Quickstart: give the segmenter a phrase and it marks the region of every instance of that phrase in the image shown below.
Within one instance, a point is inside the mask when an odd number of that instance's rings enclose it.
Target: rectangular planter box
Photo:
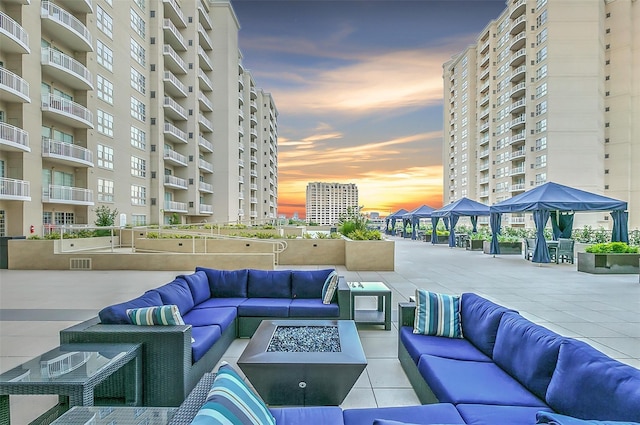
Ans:
[[[394,241],[386,240],[353,240],[345,239],[345,264],[348,271],[393,271],[395,268],[395,245]]]
[[[522,242],[499,242],[500,255],[522,255]],[[483,252],[486,254],[490,254],[490,250],[491,242],[489,241],[483,241]]]
[[[479,240],[473,240],[471,239],[467,241],[467,245],[466,248],[467,250],[476,251],[482,251],[483,249],[483,243],[486,241],[482,240],[478,239]]]
[[[640,254],[614,253],[603,254],[597,253],[578,252],[578,259],[577,270],[583,272],[594,274],[636,274],[640,273]]]

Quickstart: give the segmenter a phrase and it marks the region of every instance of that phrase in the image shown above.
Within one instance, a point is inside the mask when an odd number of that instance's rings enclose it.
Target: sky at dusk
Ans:
[[[385,216],[401,208],[411,210],[423,204],[438,208],[442,205],[442,143],[443,103],[442,64],[474,42],[480,31],[506,8],[505,0],[418,0],[408,1],[334,0],[231,0],[240,23],[239,42],[245,68],[251,71],[258,86],[273,95],[278,111],[278,213],[288,217],[297,212],[300,217],[305,216],[305,194],[307,183],[317,181],[357,184],[359,191],[359,203],[368,211],[376,211]]]

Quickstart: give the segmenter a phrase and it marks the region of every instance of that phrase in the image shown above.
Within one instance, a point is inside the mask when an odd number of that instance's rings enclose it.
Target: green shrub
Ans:
[[[639,246],[631,246],[623,242],[610,242],[608,243],[600,243],[592,245],[586,248],[585,251],[589,253],[639,253]]]

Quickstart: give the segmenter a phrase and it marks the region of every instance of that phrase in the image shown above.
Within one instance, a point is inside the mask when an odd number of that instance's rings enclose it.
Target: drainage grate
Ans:
[[[92,269],[92,265],[91,258],[71,258],[70,261],[70,270],[90,270]]]

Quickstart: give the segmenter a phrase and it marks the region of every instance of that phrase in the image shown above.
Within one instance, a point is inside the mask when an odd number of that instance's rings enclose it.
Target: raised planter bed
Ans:
[[[476,251],[482,251],[483,249],[484,240],[478,239],[476,240],[471,239],[467,240],[466,248],[467,250]]]
[[[594,253],[578,252],[577,270],[582,272],[594,274],[636,274],[640,273],[640,254],[624,253]]]
[[[499,242],[500,255],[522,255],[522,242]],[[486,254],[490,254],[491,241],[483,241],[483,252]]]

